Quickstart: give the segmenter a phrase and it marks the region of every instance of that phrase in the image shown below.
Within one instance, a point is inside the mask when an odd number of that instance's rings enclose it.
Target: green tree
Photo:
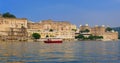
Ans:
[[[99,36],[99,39],[103,39],[103,36]]]
[[[90,32],[90,30],[89,29],[85,29],[84,32]]]
[[[118,39],[120,39],[120,35],[119,34]]]
[[[106,31],[112,31],[112,28],[108,27],[107,26]]]
[[[93,40],[99,39],[103,39],[103,36],[96,36],[90,35],[88,38],[88,39]]]
[[[81,34],[79,34],[79,35],[74,38],[76,38],[80,40],[83,40],[85,37]]]
[[[81,33],[85,32],[81,30],[80,33]]]
[[[42,36],[38,33],[33,33],[32,36],[35,40],[36,42],[37,40],[38,39]]]
[[[91,31],[88,29],[86,29],[84,30],[79,31],[82,33],[87,32],[87,33]]]
[[[12,14],[11,14],[8,12],[7,12],[3,14],[2,17],[7,18],[16,18],[16,16]]]
[[[93,34],[92,36],[91,34],[88,38],[88,39],[93,40],[94,38]]]

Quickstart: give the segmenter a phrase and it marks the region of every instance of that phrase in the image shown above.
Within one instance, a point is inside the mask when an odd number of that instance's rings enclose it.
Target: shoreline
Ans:
[[[63,40],[63,42],[86,42],[95,41],[93,42],[97,41],[106,42],[112,41],[117,42],[115,41],[120,41],[120,39],[116,40]],[[22,40],[24,41],[14,40],[3,40],[5,41],[1,40],[0,41],[1,42],[43,42],[45,41],[37,40],[39,41],[35,41],[31,39],[26,41]]]

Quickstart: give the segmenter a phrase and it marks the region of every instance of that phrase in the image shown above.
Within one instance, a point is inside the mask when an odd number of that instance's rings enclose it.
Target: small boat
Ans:
[[[62,39],[58,39],[54,38],[56,39],[51,38],[53,39],[48,39],[43,42],[46,43],[62,43],[63,42]]]

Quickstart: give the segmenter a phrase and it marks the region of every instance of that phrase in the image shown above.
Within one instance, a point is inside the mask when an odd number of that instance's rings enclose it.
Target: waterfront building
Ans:
[[[91,34],[91,29],[88,24],[84,24],[86,25],[80,25],[80,26],[79,30],[80,28],[79,33],[76,33],[76,35],[81,34],[85,36],[83,37],[89,37]]]
[[[22,41],[23,40],[27,40],[28,35],[27,28],[26,28],[22,26],[21,28],[10,28],[10,32],[9,30],[8,35],[6,38],[7,39],[13,40],[17,40]]]
[[[92,28],[91,29],[91,34],[95,36],[103,36],[103,40],[118,40],[118,32],[113,31],[115,30],[110,31],[106,31],[106,27],[103,25],[101,26],[96,26]]]
[[[106,27],[104,25],[100,26],[96,25],[94,27],[90,27],[87,25],[85,26],[80,26],[80,31],[82,31],[86,29],[90,30],[90,32],[86,33],[88,32],[84,32],[80,33],[82,32],[79,33],[83,35],[86,37],[90,36],[88,35],[99,36],[103,36],[103,40],[118,40],[118,32],[114,31],[115,30],[110,31],[106,31]]]
[[[91,34],[95,35],[96,36],[103,36],[101,35],[105,34],[106,31],[104,30],[107,29],[103,26],[97,26],[97,25],[91,28]]]
[[[15,30],[19,30],[20,31],[19,29],[21,29],[21,27],[27,28],[27,19],[25,18],[6,18],[0,17],[0,28],[1,26],[0,30],[0,34],[1,38],[3,38],[9,36],[10,32],[10,31],[14,29]],[[14,30],[13,32],[13,34],[15,34],[17,33],[14,33]],[[18,37],[17,35],[16,37]]]
[[[7,39],[10,39],[9,37],[12,37],[11,40],[14,36],[15,39],[18,39],[19,38],[20,40],[24,38],[20,38],[21,37],[27,38],[28,37],[32,38],[32,34],[35,33],[39,33],[41,36],[41,38],[48,38],[46,37],[53,38],[61,38],[67,40],[74,40],[75,38],[75,33],[76,35],[81,34],[85,36],[85,37],[89,37],[90,35],[99,36],[103,36],[103,40],[117,40],[118,38],[118,32],[114,31],[106,31],[106,27],[104,25],[100,26],[91,27],[87,24],[82,26],[81,24],[79,30],[76,28],[76,25],[69,23],[71,22],[63,21],[54,21],[50,19],[48,20],[43,20],[39,22],[34,23],[34,22],[29,21],[25,18],[6,18],[0,17],[0,39],[3,38],[5,39],[8,35],[8,37]]]
[[[106,32],[103,34],[104,40],[107,40],[105,41],[110,40],[118,40],[118,32],[114,32],[113,31],[109,32]]]
[[[32,33],[39,33],[41,36],[41,38],[46,38],[46,36],[59,38],[66,39],[74,39],[75,37],[75,31],[74,30],[76,29],[76,25],[74,25],[66,21],[58,21],[48,20],[45,20],[41,21],[37,23],[28,22],[28,32],[30,37]]]
[[[85,29],[91,30],[91,29],[88,24],[84,24],[86,25],[81,26],[83,25],[80,25],[80,31],[82,31],[87,30]]]

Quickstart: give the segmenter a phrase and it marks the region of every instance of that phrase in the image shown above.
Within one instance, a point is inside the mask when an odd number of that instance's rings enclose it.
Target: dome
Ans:
[[[105,25],[102,25],[102,27],[105,27]]]
[[[88,24],[85,24],[85,26],[88,26]]]
[[[79,25],[80,28],[82,25]]]

